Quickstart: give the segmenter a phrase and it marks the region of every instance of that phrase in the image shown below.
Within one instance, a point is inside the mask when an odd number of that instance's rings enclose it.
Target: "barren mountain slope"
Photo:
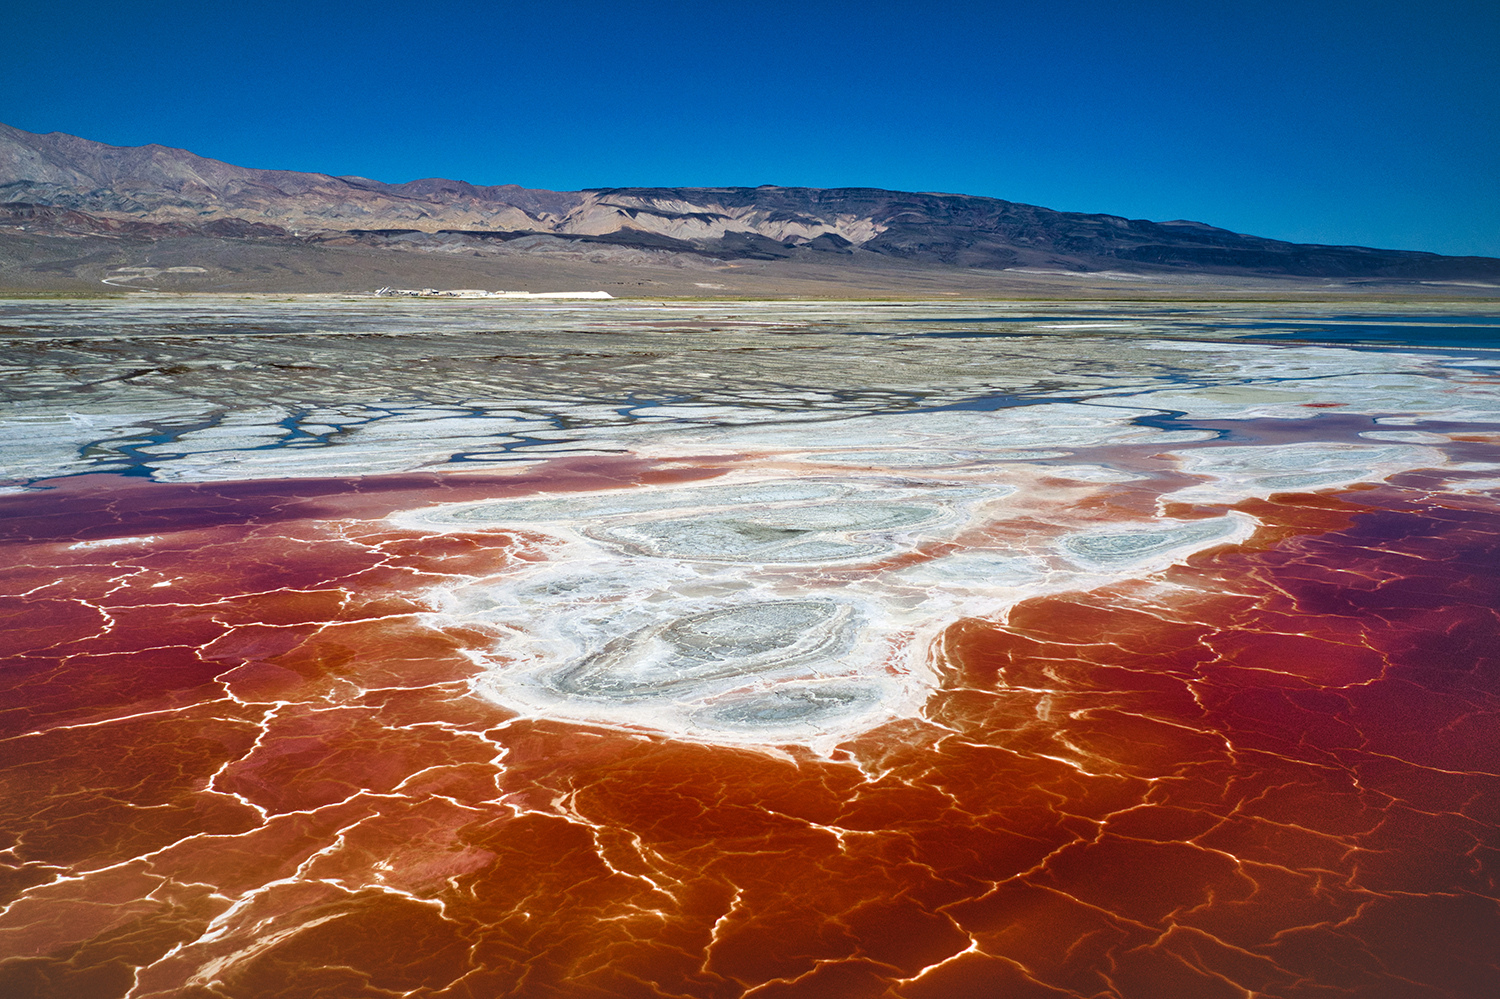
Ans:
[[[1232,277],[1297,277],[1342,280],[1500,282],[1500,260],[1359,247],[1306,245],[1248,236],[1196,222],[1158,222],[1058,211],[986,197],[855,188],[617,188],[568,193],[525,189],[513,185],[485,187],[437,178],[390,184],[363,178],[244,168],[162,146],[116,147],[58,133],[39,135],[0,125],[0,237],[35,236],[249,239],[294,244],[481,257],[586,258],[626,266],[636,263],[693,267],[735,261],[823,262],[845,272],[895,260],[925,267],[1015,271],[1120,272],[1159,276],[1187,272]]]
[[[293,230],[396,226],[432,229],[448,226],[514,229],[546,224],[516,204],[531,206],[541,216],[557,216],[546,205],[567,211],[577,197],[525,191],[519,187],[480,188],[458,182],[425,179],[397,186],[357,177],[243,168],[164,146],[115,147],[59,133],[37,135],[0,124],[0,201],[24,202],[75,209],[105,216],[129,216],[154,221],[192,221],[231,217],[270,222]]]

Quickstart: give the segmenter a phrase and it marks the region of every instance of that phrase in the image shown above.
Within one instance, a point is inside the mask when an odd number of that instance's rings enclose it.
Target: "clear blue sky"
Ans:
[[[1060,209],[1164,220],[1184,218],[1286,239],[1500,256],[1500,0],[1199,0],[958,3],[930,2],[466,2],[390,3],[250,2],[56,3],[22,0],[3,17],[0,121],[34,132],[62,131],[122,146],[159,142],[241,165],[362,175],[392,182],[430,176],[538,187],[779,185],[860,186],[983,194]]]

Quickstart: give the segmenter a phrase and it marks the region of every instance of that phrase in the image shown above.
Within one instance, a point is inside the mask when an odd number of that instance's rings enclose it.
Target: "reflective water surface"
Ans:
[[[21,996],[1479,996],[1500,990],[1500,835],[1500,350],[1495,317],[1469,306],[1063,304],[611,303],[585,305],[145,298],[125,301],[0,304],[3,720],[0,736],[0,993]]]

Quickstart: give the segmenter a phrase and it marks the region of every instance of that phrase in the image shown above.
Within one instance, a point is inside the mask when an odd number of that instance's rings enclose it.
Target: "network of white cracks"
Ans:
[[[348,835],[362,825],[380,819],[380,812],[371,812],[335,829],[327,843],[303,859],[291,873],[237,895],[223,895],[214,885],[202,882],[177,882],[159,874],[160,886],[142,898],[154,899],[169,889],[201,889],[224,906],[197,938],[179,942],[153,964],[134,969],[138,982],[142,972],[178,958],[193,949],[233,940],[248,941],[205,961],[189,982],[209,986],[220,983],[225,973],[293,936],[337,915],[281,926],[276,915],[254,917],[256,903],[291,885],[317,883],[353,896],[370,891],[391,895],[434,909],[442,919],[448,919],[446,904],[436,891],[423,893],[387,884],[377,864],[368,879],[352,880],[313,876],[318,863],[347,849]],[[346,798],[310,809],[271,813],[262,803],[220,784],[229,769],[260,751],[283,713],[296,708],[314,714],[347,709],[369,694],[433,688],[460,697],[468,688],[463,682],[449,682],[418,688],[399,686],[365,688],[347,680],[308,701],[246,699],[235,693],[228,676],[237,666],[230,666],[213,679],[225,690],[221,702],[246,711],[261,711],[257,723],[231,712],[204,716],[229,723],[258,726],[256,737],[240,757],[225,760],[204,784],[203,793],[221,795],[259,816],[258,830],[274,820],[331,812],[358,801],[404,803],[411,800],[399,792],[428,771],[420,769],[402,780],[391,793],[356,790]],[[643,884],[658,903],[625,905],[625,910],[605,918],[625,922],[641,916],[670,920],[687,875],[649,847],[638,833],[630,833],[627,848],[610,825],[593,820],[578,805],[576,790],[556,797],[547,807],[529,808],[497,796],[494,802],[466,802],[440,795],[432,796],[456,809],[478,817],[488,813],[478,805],[500,806],[516,816],[534,814],[563,819],[590,833],[600,863],[612,874]],[[1137,932],[1157,934],[1146,947],[1159,947],[1175,934],[1193,934],[1258,961],[1268,959],[1217,937],[1200,928],[1181,925],[1175,918],[1213,904],[1213,897],[1153,925],[1073,896],[1038,880],[1062,852],[1092,843],[1108,833],[1109,819],[1149,805],[1144,802],[1094,821],[1099,830],[1092,840],[1080,837],[1058,846],[1037,864],[1003,881],[992,882],[992,890],[1017,880],[1053,892]],[[119,612],[147,607],[186,611],[210,611],[228,600],[340,590],[340,609],[347,607],[355,594],[338,586],[338,576],[322,583],[267,589],[204,602],[178,602],[100,606],[92,600],[65,597],[65,601],[98,612],[101,622],[92,636],[70,636],[38,651],[42,652],[114,633]],[[217,838],[200,832],[141,855],[98,868],[55,869],[55,878],[30,888],[0,910],[1,917],[41,891],[145,865],[186,843]],[[1231,852],[1199,843],[1212,829],[1184,842],[1226,859],[1253,884],[1255,869],[1278,870],[1288,874],[1340,880],[1342,891],[1388,898],[1358,886],[1349,873],[1325,868],[1296,868],[1243,859]],[[213,712],[213,700],[192,705],[135,712],[39,727],[0,741],[30,740],[54,733],[178,715],[188,710]],[[1086,778],[1111,775],[1113,760],[1064,737],[1056,741],[1067,755],[1037,753],[1037,757],[1064,764]],[[499,781],[504,773],[508,749],[502,738],[509,721],[482,731],[441,721],[417,722],[408,728],[428,727],[485,740],[495,749],[491,764]],[[412,591],[481,580],[485,576],[410,569],[396,564],[396,556],[388,556],[370,568],[401,568],[411,581]],[[945,912],[944,916],[970,941],[967,946],[909,976],[892,979],[903,984],[914,982],[968,955],[983,955],[1011,962],[1005,955],[989,955],[980,939]],[[743,897],[743,886],[731,885],[734,899],[709,929],[702,972],[710,975],[714,947],[729,928]],[[1500,776],[1490,771],[1435,767],[1365,745],[1353,750],[1360,755],[1389,760],[1412,768],[1457,776]],[[1340,846],[1346,859],[1362,850],[1359,834],[1332,835],[1294,823],[1275,823],[1258,815],[1252,818]],[[1245,753],[1227,733],[1206,725],[1201,727],[1155,717],[1154,722],[1219,741],[1227,759],[1241,759]],[[848,839],[872,835],[865,831],[802,819],[808,827],[833,837],[839,853],[848,856]],[[1322,929],[1339,932],[1356,921],[1370,902],[1366,901],[1342,919],[1281,928],[1276,937],[1300,931]],[[1049,723],[1050,698],[1068,693],[1064,687],[1015,686],[1010,691],[1038,695],[1037,722]],[[121,571],[105,594],[109,597],[130,588],[133,580],[155,571],[145,566],[108,563]],[[277,629],[311,629],[311,637],[348,623],[310,619],[255,626]],[[820,959],[801,975],[764,982],[741,982],[749,995],[775,984],[790,984],[803,980],[824,965],[839,961]],[[358,618],[359,623],[419,623],[428,612],[418,610]],[[1325,692],[1367,686],[1387,677],[1388,663],[1377,675],[1324,686]],[[1200,674],[1181,678],[1200,708],[1207,707],[1200,694],[1206,678]],[[890,776],[859,761],[848,764],[860,771],[867,785]],[[1181,604],[1157,584],[1161,620],[1175,620],[1166,608]],[[1238,803],[1213,829],[1246,813],[1254,798]],[[167,643],[135,650],[141,652],[185,648],[206,649],[211,642],[198,647]],[[23,597],[57,599],[48,595],[51,584],[26,590]],[[962,740],[961,732],[927,718],[926,723],[948,730],[940,739]],[[1299,766],[1334,766],[1284,755],[1278,759]],[[228,634],[246,623],[212,617]],[[1229,979],[1206,967],[1195,965],[1195,970],[1233,985]],[[1339,767],[1361,789],[1357,767]],[[348,540],[356,536],[337,524],[333,533]],[[517,912],[530,912],[521,905],[545,904],[534,899],[517,903]],[[1080,721],[1089,709],[1077,709],[1066,716]],[[1347,644],[1375,653],[1367,640]],[[179,578],[149,584],[153,589],[174,583]],[[1372,810],[1377,813],[1397,802],[1390,800]],[[1265,634],[1296,637],[1296,633],[1270,631]],[[1140,601],[1135,609],[1149,612],[1149,603]],[[1170,779],[1159,776],[1144,779],[1149,784]],[[998,691],[977,691],[983,696],[1002,696]],[[1017,963],[1017,970],[1030,979],[1030,971]],[[378,551],[390,541],[368,546]],[[1263,748],[1248,753],[1269,756]],[[1271,673],[1280,672],[1266,667],[1253,667]],[[1364,946],[1351,936],[1352,946]]]

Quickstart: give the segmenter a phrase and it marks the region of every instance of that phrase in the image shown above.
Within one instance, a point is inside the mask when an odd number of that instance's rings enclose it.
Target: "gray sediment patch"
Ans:
[[[854,612],[851,606],[826,599],[760,601],[704,612],[619,638],[605,646],[599,653],[550,674],[546,684],[563,695],[616,701],[681,696],[683,691],[793,668],[808,669],[844,650],[854,629]]]
[[[824,683],[801,685],[781,685],[771,690],[725,697],[694,715],[694,720],[709,727],[745,730],[786,728],[816,729],[827,723],[868,712],[882,701],[882,690],[877,684],[846,681],[832,681]]]
[[[1198,521],[1174,522],[1167,525],[1140,530],[1080,534],[1067,537],[1061,544],[1063,551],[1074,560],[1090,566],[1112,568],[1145,562],[1178,550],[1202,548],[1218,541],[1229,541],[1247,530],[1248,518],[1219,517]]]
[[[941,509],[927,506],[875,502],[794,507],[757,512],[650,521],[589,531],[590,536],[646,555],[693,560],[764,563],[844,562],[875,557],[897,550],[897,544],[883,539],[853,540],[844,535],[851,533],[887,531],[930,523],[943,517]]]

